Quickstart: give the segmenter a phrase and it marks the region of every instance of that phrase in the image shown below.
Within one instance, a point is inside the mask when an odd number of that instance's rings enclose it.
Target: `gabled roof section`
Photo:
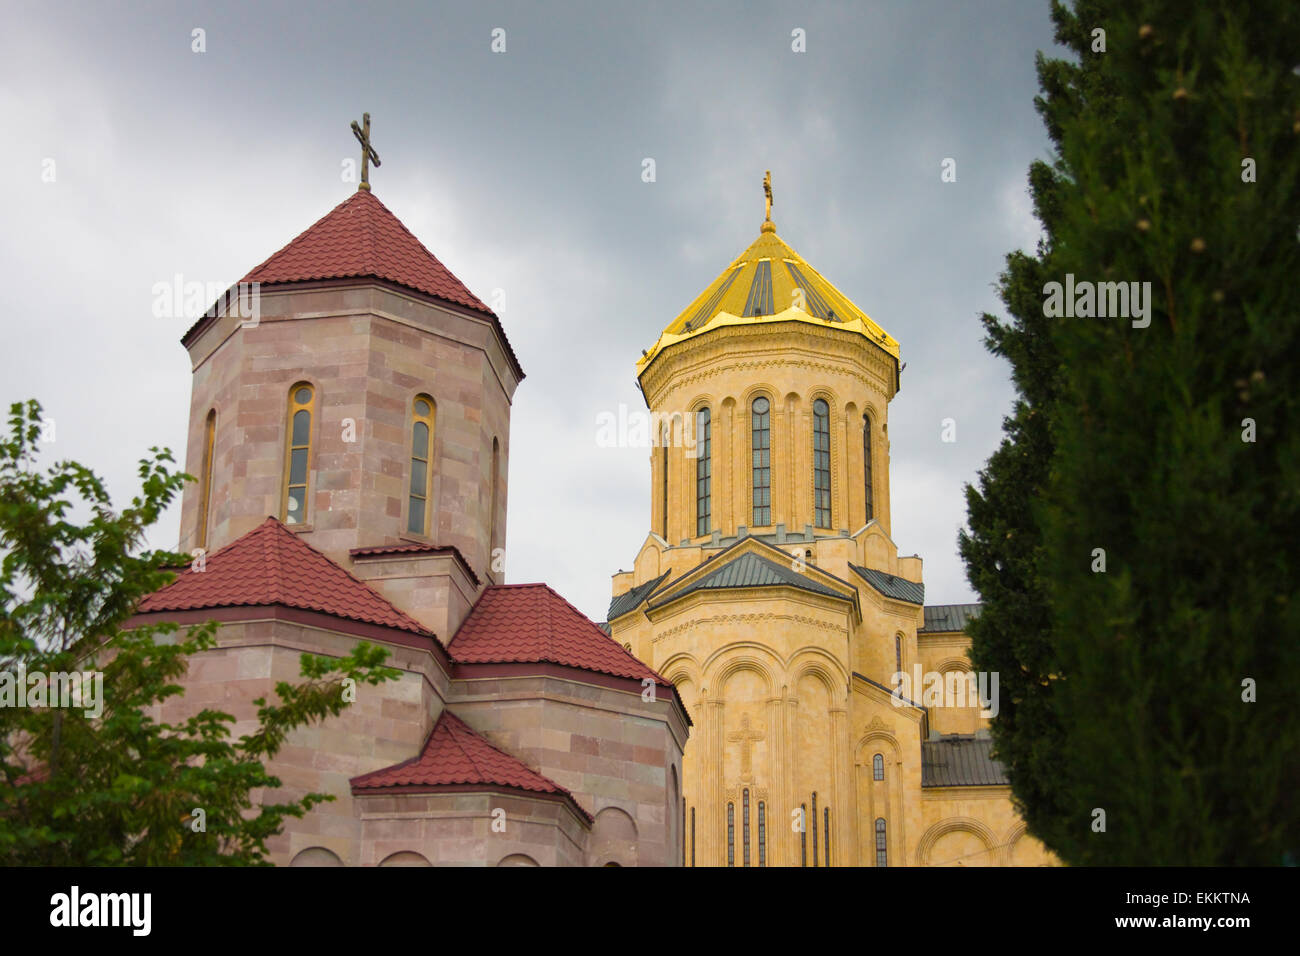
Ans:
[[[712,557],[703,565],[678,580],[686,582],[684,587],[674,590],[670,587],[651,607],[659,607],[701,590],[785,586],[852,602],[854,597],[836,590],[816,580],[809,574],[795,570],[786,556],[779,551],[750,537],[746,537],[726,551]],[[745,547],[750,548],[734,556],[727,557],[730,550]],[[773,558],[760,553],[758,549],[773,551]],[[687,582],[702,567],[705,571]],[[785,561],[775,560],[779,554]]]
[[[1004,769],[991,755],[993,742],[989,739],[961,736],[952,736],[922,742],[922,787],[982,786],[1002,786],[1010,784]]]
[[[925,606],[923,610],[923,626],[917,633],[963,632],[969,622],[978,616],[981,608],[980,604],[957,604],[955,605],[945,605]]]
[[[900,355],[898,342],[788,245],[766,222],[760,236],[667,326],[657,343],[637,362],[639,376],[663,348],[719,325],[742,325],[776,321],[802,321],[858,332],[897,361]]]
[[[147,613],[248,606],[282,606],[319,612],[343,619],[368,623],[433,638],[433,633],[387,601],[384,597],[308,544],[274,517],[268,517],[261,525],[207,557],[203,572],[187,568],[171,583],[141,600],[136,613]]]
[[[352,778],[350,782],[353,792],[360,794],[408,789],[426,792],[446,788],[462,791],[476,787],[511,790],[565,798],[589,823],[593,818],[576,801],[571,792],[528,767],[514,757],[495,747],[448,710],[444,708],[419,755],[401,763]]]
[[[924,605],[924,585],[884,572],[856,565],[850,563],[850,568],[882,595],[896,600],[919,605]]]
[[[551,663],[639,681],[651,678],[658,686],[673,687],[671,683],[637,659],[546,584],[493,585],[485,589],[450,643],[448,650],[455,663]]]
[[[625,592],[612,598],[607,614],[607,623],[621,616],[634,610],[664,582],[671,573],[670,569],[657,577],[634,587]]]

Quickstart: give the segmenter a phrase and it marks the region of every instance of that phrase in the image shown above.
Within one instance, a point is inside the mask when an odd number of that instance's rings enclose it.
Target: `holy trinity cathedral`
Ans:
[[[990,757],[990,742],[968,660],[964,627],[978,605],[925,605],[921,558],[900,556],[891,534],[888,405],[900,387],[899,344],[776,235],[768,174],[767,215],[758,237],[665,330],[637,364],[638,380],[659,436],[651,457],[651,529],[630,571],[615,574],[607,627],[618,642],[674,684],[695,724],[683,760],[681,818],[686,866],[793,866],[1036,865],[1052,861],[1014,813],[1004,772]],[[941,675],[948,693],[921,701],[921,680],[909,696],[894,692],[896,673]]]
[[[180,547],[195,563],[138,605],[134,623],[217,621],[216,646],[191,657],[182,690],[154,716],[176,722],[205,706],[234,714],[236,737],[257,728],[258,698],[274,696],[277,681],[298,681],[302,653],[343,657],[361,640],[386,647],[398,680],[360,688],[342,715],[295,731],[267,767],[283,784],[275,799],[333,795],[267,842],[273,863],[295,866],[559,865],[572,866],[1005,864],[1045,860],[1011,811],[1008,789],[973,709],[931,709],[889,695],[888,676],[898,668],[965,669],[964,607],[925,607],[918,558],[900,558],[890,536],[886,405],[898,388],[898,345],[778,238],[768,216],[759,238],[665,332],[639,364],[639,379],[652,411],[688,410],[700,441],[666,446],[653,458],[652,530],[631,572],[620,573],[604,630],[544,584],[506,584],[501,559],[506,529],[511,408],[524,372],[498,316],[451,273],[370,190],[368,164],[378,162],[365,118],[359,190],[251,271],[181,338],[193,371],[187,454]]]

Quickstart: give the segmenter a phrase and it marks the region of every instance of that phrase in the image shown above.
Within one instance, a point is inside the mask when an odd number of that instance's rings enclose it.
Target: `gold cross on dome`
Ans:
[[[368,112],[363,114],[363,122],[360,126],[355,120],[351,124],[351,128],[356,138],[362,147],[362,174],[358,189],[369,191],[371,187],[369,183],[369,164],[372,160],[377,169],[382,163],[370,140],[370,117]]]
[[[766,202],[766,214],[765,221],[771,222],[771,210],[773,203],[773,196],[771,184],[771,174],[769,169],[766,173],[763,183]]]

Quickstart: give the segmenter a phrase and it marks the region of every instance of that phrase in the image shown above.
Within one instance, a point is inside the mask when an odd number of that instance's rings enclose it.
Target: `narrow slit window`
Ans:
[[[695,868],[696,864],[695,850],[696,848],[696,809],[691,806],[690,815],[690,840],[691,866]]]
[[[312,453],[314,402],[314,387],[307,383],[299,383],[290,390],[283,499],[282,520],[287,524],[302,524],[307,522],[309,478]]]
[[[801,867],[807,867],[807,804],[801,804],[800,809],[800,841]]]
[[[813,792],[811,798],[811,816],[808,825],[812,833],[812,864],[814,868],[818,866],[818,849],[817,804],[817,793]]]
[[[411,441],[410,480],[407,531],[427,536],[431,517],[430,499],[432,482],[432,467],[435,405],[428,395],[420,395],[414,399]],[[495,485],[493,492],[495,498]]]
[[[734,803],[728,801],[727,808],[727,867],[734,867],[735,863],[735,838]]]
[[[872,446],[871,435],[872,425],[869,416],[863,415],[863,449],[864,471],[864,491],[865,511],[864,522],[872,521],[874,514],[873,489]]]
[[[876,818],[875,825],[876,866],[881,867],[887,867],[886,828],[886,821],[882,818]]]
[[[877,781],[882,781],[885,779],[884,774],[884,763],[882,754],[876,753],[873,758],[873,779]]]
[[[771,513],[770,404],[766,397],[757,397],[752,404],[751,448],[752,452],[752,522],[755,527],[769,526],[772,522]]]
[[[492,447],[491,501],[489,547],[497,548],[497,528],[499,473],[500,465],[499,440],[494,437]]]
[[[212,499],[214,444],[215,440],[216,414],[215,410],[210,410],[206,418],[205,427],[199,526],[197,536],[197,547],[206,549]]]
[[[743,791],[742,814],[743,849],[743,867],[749,867],[751,858],[750,851],[750,791],[746,787]]]
[[[759,867],[766,867],[766,833],[765,802],[760,800],[758,804],[758,863]]]
[[[830,814],[829,807],[825,807],[823,811],[824,827],[824,851],[825,867],[831,867],[831,847],[830,824]]]

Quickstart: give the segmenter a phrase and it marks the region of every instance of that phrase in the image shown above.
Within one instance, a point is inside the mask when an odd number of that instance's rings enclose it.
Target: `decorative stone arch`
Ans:
[[[882,816],[887,820],[886,843],[888,865],[896,865],[905,859],[906,835],[906,820],[903,773],[903,751],[892,729],[884,725],[877,715],[860,738],[854,751],[855,794],[858,806],[859,852],[863,865],[875,865],[875,820]],[[882,754],[886,766],[883,786],[873,778],[873,758],[876,753]]]
[[[941,837],[951,832],[968,832],[974,835],[982,842],[987,850],[997,852],[997,841],[991,829],[981,821],[968,817],[953,817],[935,823],[923,834],[918,844],[916,854],[917,866],[931,866],[930,854],[934,846]],[[998,859],[993,855],[992,860]]]
[[[596,813],[591,829],[589,841],[589,859],[594,866],[635,866],[637,861],[637,850],[639,835],[637,824],[628,812],[617,806],[608,806]]]
[[[433,865],[422,854],[412,851],[399,851],[388,856],[377,865],[381,867],[428,867]]]
[[[541,866],[536,860],[527,854],[519,853],[513,853],[504,857],[497,863],[497,867],[509,867],[513,866],[536,867]]]
[[[770,402],[776,403],[780,395],[780,391],[771,382],[755,382],[746,388],[736,401],[737,405],[748,411],[754,399],[761,396],[768,398]]]
[[[290,867],[343,867],[344,863],[339,856],[327,848],[317,846],[306,848],[295,855],[290,863]]]
[[[975,708],[982,710],[979,699],[979,687],[970,661],[964,657],[954,655],[945,658],[936,665],[936,671],[943,682],[942,686],[943,700],[954,708],[956,700],[949,700],[949,685],[945,677],[950,674],[961,674],[967,678],[966,685],[960,692],[965,703],[965,711]],[[970,721],[969,713],[964,713],[961,718],[964,723],[955,727],[947,720],[941,721],[947,729],[940,729],[940,733],[969,733],[979,728],[978,718],[972,726],[964,721]],[[933,710],[928,711],[931,727],[935,723]],[[913,693],[921,693],[915,687]]]
[[[746,643],[727,645],[715,652],[705,664],[705,672],[709,674],[709,682],[715,689],[714,698],[722,699],[727,681],[741,670],[753,670],[764,680],[765,694],[770,699],[777,684],[776,678],[780,664],[779,660],[767,649],[759,645]],[[769,659],[767,661],[753,651],[759,651]]]
[[[702,668],[694,655],[688,652],[679,652],[672,655],[655,668],[671,683],[675,683],[684,677],[699,686],[702,676]]]
[[[1000,846],[1001,854],[1001,865],[1011,867],[1015,849],[1020,839],[1024,837],[1027,832],[1027,825],[1022,821],[1010,827]]]
[[[856,749],[858,763],[869,762],[874,754],[883,751],[874,743],[878,741],[892,753],[894,760],[895,766],[901,766],[902,760],[902,750],[892,731],[880,730],[874,730],[866,733],[860,740]],[[862,759],[866,756],[866,762]]]
[[[849,677],[838,660],[834,656],[819,648],[809,648],[805,647],[793,653],[786,665],[790,685],[796,687],[803,676],[814,676],[826,685],[829,700],[846,703]]]
[[[697,394],[697,396],[688,402],[685,406],[689,414],[694,414],[706,406],[712,409],[718,404],[718,400],[713,396],[709,394]]]

